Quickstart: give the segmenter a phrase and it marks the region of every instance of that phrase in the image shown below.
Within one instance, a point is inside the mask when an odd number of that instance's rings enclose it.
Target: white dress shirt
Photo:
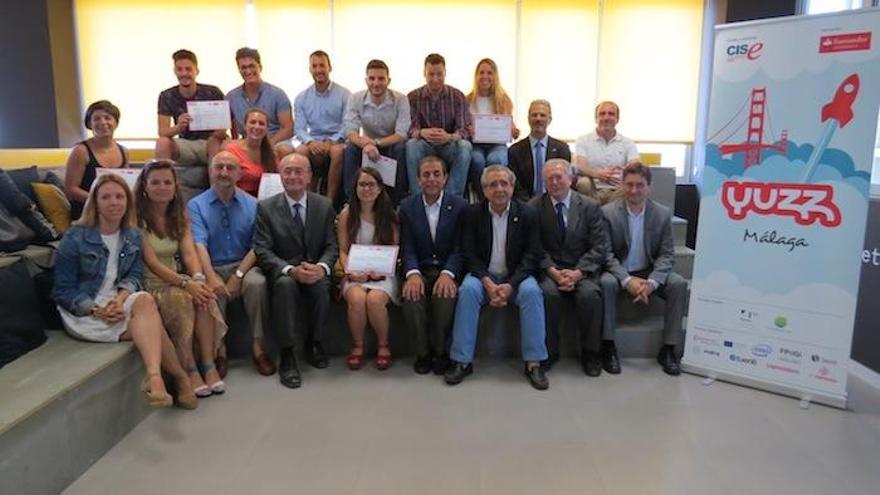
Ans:
[[[491,254],[488,269],[489,273],[501,278],[507,277],[508,272],[506,262],[506,243],[508,220],[510,208],[509,202],[501,215],[495,213],[490,206],[488,206],[492,222],[492,228],[493,232]]]

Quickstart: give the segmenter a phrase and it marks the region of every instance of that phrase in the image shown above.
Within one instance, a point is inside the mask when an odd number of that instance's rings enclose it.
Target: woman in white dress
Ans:
[[[364,359],[364,334],[368,322],[375,332],[378,346],[376,364],[379,370],[388,369],[393,363],[388,341],[389,321],[387,307],[389,301],[397,303],[398,297],[397,279],[393,276],[384,276],[371,272],[352,272],[345,275],[342,282],[342,293],[348,305],[347,318],[353,342],[353,347],[346,361],[349,368],[354,370],[362,367]],[[361,168],[356,179],[355,191],[351,204],[340,213],[337,225],[337,231],[340,253],[340,261],[343,267],[348,267],[348,254],[352,244],[399,245],[398,220],[390,199],[384,188],[380,174],[374,168]]]
[[[82,216],[65,235],[56,254],[53,292],[66,332],[77,338],[94,342],[113,342],[132,340],[144,363],[146,374],[142,384],[142,390],[148,403],[153,406],[170,406],[173,401],[167,391],[160,372],[162,368],[175,379],[178,404],[185,408],[196,403],[187,375],[181,366],[167,337],[155,301],[151,295],[140,290],[143,269],[141,232],[136,228],[132,194],[123,179],[114,174],[106,174],[97,179],[88,196]]]

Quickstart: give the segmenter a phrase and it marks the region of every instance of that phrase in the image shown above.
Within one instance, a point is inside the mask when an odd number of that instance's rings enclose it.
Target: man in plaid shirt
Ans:
[[[445,84],[445,60],[441,55],[432,53],[425,58],[424,69],[426,84],[408,94],[411,111],[411,124],[406,148],[407,156],[407,171],[412,194],[421,193],[418,183],[418,167],[421,160],[427,155],[437,155],[449,165],[449,180],[445,189],[452,194],[463,196],[468,174],[472,146],[470,142],[472,127],[470,114],[464,94],[459,90]]]

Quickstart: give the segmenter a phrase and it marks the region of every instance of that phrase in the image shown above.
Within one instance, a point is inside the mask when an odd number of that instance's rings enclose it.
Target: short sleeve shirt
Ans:
[[[210,101],[223,100],[224,96],[221,90],[217,86],[202,84],[198,84],[194,95],[190,97],[186,97],[181,94],[178,86],[171,87],[161,92],[158,98],[158,115],[170,116],[176,124],[180,115],[187,112],[187,101]],[[178,135],[178,139],[194,140],[207,139],[213,132],[209,130],[201,131],[192,131],[188,130]]]
[[[576,155],[585,157],[590,166],[601,168],[623,167],[629,162],[638,159],[638,152],[634,141],[618,133],[608,142],[595,132],[578,137],[576,141]]]
[[[239,86],[227,93],[226,98],[229,102],[233,119],[240,134],[245,129],[244,120],[248,109],[255,107],[262,109],[268,114],[268,132],[270,136],[274,135],[281,127],[278,117],[279,112],[292,112],[291,103],[286,93],[280,88],[266,82],[262,82],[256,98],[252,101],[247,99],[243,85]]]

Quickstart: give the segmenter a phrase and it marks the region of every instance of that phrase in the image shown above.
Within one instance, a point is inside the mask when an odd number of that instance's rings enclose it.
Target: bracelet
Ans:
[[[185,289],[189,283],[190,277],[186,275],[182,274],[180,276],[179,286],[181,289]]]
[[[194,274],[193,273],[192,278],[193,280],[199,282],[206,282],[207,279],[204,273],[200,272],[198,272]]]

